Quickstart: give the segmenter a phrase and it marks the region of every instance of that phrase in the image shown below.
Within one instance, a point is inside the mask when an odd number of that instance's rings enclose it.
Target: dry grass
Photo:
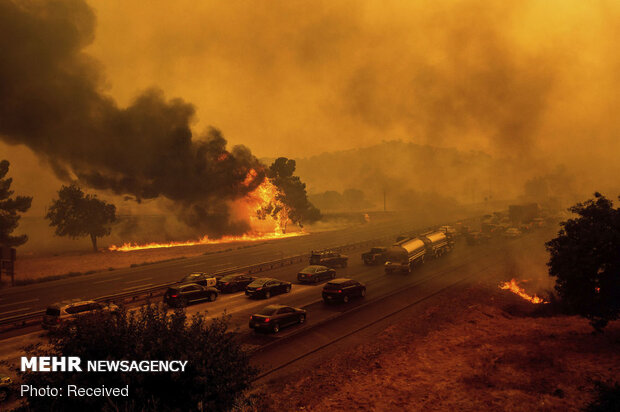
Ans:
[[[564,411],[579,410],[593,399],[596,381],[609,382],[618,378],[617,372],[620,368],[620,325],[616,322],[603,334],[593,334],[591,326],[581,318],[566,316],[532,317],[527,315],[515,316],[504,310],[504,306],[523,304],[511,296],[488,287],[477,286],[443,297],[444,301],[428,306],[420,317],[389,327],[377,341],[357,347],[297,376],[288,377],[288,383],[269,391],[272,395],[264,400],[258,409],[279,410],[311,410],[315,411],[344,410],[391,411],[397,410],[512,411]],[[455,310],[457,304],[462,310]]]
[[[16,282],[30,283],[34,280],[44,278],[54,279],[54,277],[65,276],[72,273],[82,274],[140,265],[163,261],[214,253],[240,248],[249,247],[260,244],[260,242],[235,242],[233,243],[154,249],[129,252],[119,252],[103,251],[96,253],[70,253],[54,255],[44,255],[18,256],[16,263]]]

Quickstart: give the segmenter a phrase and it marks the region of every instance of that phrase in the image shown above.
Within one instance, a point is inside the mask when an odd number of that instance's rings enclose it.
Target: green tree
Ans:
[[[13,247],[24,244],[28,239],[27,235],[13,236],[10,234],[17,228],[21,213],[26,212],[31,207],[32,197],[20,196],[13,196],[14,191],[10,190],[12,182],[12,178],[5,178],[8,172],[10,164],[6,159],[0,162],[0,245],[4,246]]]
[[[58,411],[81,410],[106,411],[168,411],[229,410],[241,393],[249,387],[257,372],[249,363],[249,357],[233,334],[228,329],[228,318],[206,319],[201,313],[188,318],[184,309],[179,309],[168,313],[162,305],[146,305],[138,311],[128,312],[121,308],[120,313],[100,312],[82,316],[51,334],[49,346],[35,346],[27,349],[28,356],[76,356],[81,358],[81,364],[85,366],[88,360],[175,360],[188,361],[184,372],[51,372],[47,373],[27,372],[21,374],[22,383],[36,387],[66,387],[71,384],[80,387],[129,387],[129,397],[30,397],[27,402],[32,410]]]
[[[301,225],[319,220],[321,216],[320,210],[309,202],[306,191],[306,186],[299,177],[294,175],[296,164],[295,160],[280,157],[274,161],[267,171],[267,175],[282,192],[279,200],[290,208],[289,217],[293,223]]]
[[[578,314],[587,318],[596,330],[601,331],[609,321],[618,319],[620,308],[620,209],[613,207],[613,202],[596,192],[595,198],[572,206],[569,210],[579,216],[561,223],[561,229],[556,237],[545,244],[551,256],[548,264],[550,276],[556,277],[556,289],[563,302]]]
[[[111,224],[116,221],[116,207],[112,204],[100,200],[94,195],[86,195],[77,185],[73,184],[69,186],[62,186],[58,193],[58,199],[53,200],[52,204],[49,208],[46,217],[50,222],[50,226],[56,227],[55,232],[57,236],[68,236],[73,238],[77,238],[85,236],[90,236],[94,252],[97,252],[97,238],[109,235],[111,231]]]

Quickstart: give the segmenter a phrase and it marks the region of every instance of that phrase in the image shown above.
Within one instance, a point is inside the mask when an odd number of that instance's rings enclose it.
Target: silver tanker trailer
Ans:
[[[406,238],[396,243],[387,249],[386,253],[385,272],[387,274],[394,272],[410,272],[415,266],[424,262],[425,258],[437,258],[452,250],[454,243],[452,238],[442,231],[433,231],[414,238]]]
[[[407,238],[399,242],[388,248],[386,252],[385,273],[400,272],[410,272],[414,266],[420,263],[423,263],[426,252],[426,244],[419,238]]]

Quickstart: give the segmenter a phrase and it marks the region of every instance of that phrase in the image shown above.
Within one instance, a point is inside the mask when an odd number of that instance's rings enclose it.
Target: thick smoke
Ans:
[[[522,191],[524,180],[551,172],[562,163],[591,191],[596,187],[617,187],[620,118],[616,114],[620,93],[619,58],[620,2],[613,0],[586,2],[579,0],[522,1],[476,0],[402,1],[340,0],[199,2],[179,0],[172,6],[164,0],[91,0],[101,17],[97,40],[89,51],[103,60],[113,83],[113,94],[126,102],[137,88],[156,83],[196,103],[199,118],[214,122],[232,138],[241,135],[259,156],[272,156],[274,150],[289,157],[302,158],[330,151],[373,146],[383,139],[483,151],[498,158],[514,158],[519,177],[513,186]]]
[[[83,0],[65,0],[16,2],[9,0],[0,0],[0,130],[0,138],[11,144],[24,144],[48,162],[58,177],[64,180],[77,180],[92,188],[132,195],[138,201],[162,196],[172,200],[183,221],[204,233],[215,235],[243,233],[247,225],[231,218],[228,202],[243,196],[256,187],[263,179],[263,167],[247,148],[238,145],[227,151],[227,143],[218,130],[210,129],[198,139],[194,139],[190,127],[196,111],[192,105],[180,99],[166,100],[161,90],[149,90],[138,97],[126,108],[119,107],[115,101],[103,92],[104,83],[99,64],[82,51],[94,40],[95,17],[92,9]],[[259,171],[258,177],[249,183],[243,181],[251,167]]]

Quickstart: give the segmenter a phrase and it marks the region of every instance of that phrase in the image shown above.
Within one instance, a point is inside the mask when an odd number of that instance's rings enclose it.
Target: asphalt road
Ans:
[[[468,281],[484,275],[489,270],[495,270],[511,258],[505,252],[511,248],[526,248],[546,240],[544,233],[537,232],[516,240],[499,240],[487,245],[469,246],[463,241],[458,242],[453,252],[439,259],[429,261],[409,274],[385,274],[382,266],[364,266],[358,254],[351,256],[349,267],[337,269],[337,276],[354,278],[365,283],[367,287],[367,297],[354,300],[346,304],[326,304],[322,302],[321,293],[323,283],[315,285],[301,285],[295,281],[297,272],[307,264],[297,264],[268,271],[268,276],[293,282],[292,292],[265,299],[249,299],[242,292],[221,295],[215,302],[207,302],[187,307],[188,314],[203,313],[210,317],[230,315],[230,328],[237,332],[248,349],[253,350],[251,362],[267,375],[259,380],[265,383],[306,367],[345,347],[362,342],[382,330],[395,319],[394,315],[403,316],[418,302],[430,299],[463,280]],[[303,325],[296,325],[283,330],[277,334],[252,332],[248,326],[249,316],[269,304],[284,304],[307,309],[307,322]],[[45,341],[45,332],[39,330],[20,336],[14,336],[0,340],[0,359],[14,365],[24,353],[23,348],[27,345]]]
[[[308,321],[302,326],[297,325],[288,329],[287,334],[279,334],[277,338],[272,336],[272,342],[265,343],[252,355],[251,362],[262,371],[259,381],[266,384],[272,380],[281,378],[295,371],[302,371],[344,349],[371,339],[394,322],[407,316],[415,316],[415,306],[451,288],[480,280],[498,272],[508,274],[512,261],[507,249],[515,247],[528,251],[547,239],[543,232],[538,232],[516,240],[499,240],[491,244],[470,247],[461,243],[455,253],[438,261],[430,262],[410,275],[404,276],[379,274],[368,271],[359,274],[358,278],[366,278],[369,292],[365,300],[336,308],[317,302],[308,306]],[[344,311],[338,316],[330,316],[329,312]]]
[[[361,225],[340,230],[315,233],[303,236],[265,242],[246,249],[241,249],[133,268],[126,268],[59,280],[3,289],[0,293],[0,320],[14,316],[44,310],[49,304],[68,299],[91,299],[175,281],[193,271],[216,272],[283,258],[309,252],[313,249],[321,249],[389,236],[394,236],[399,233],[421,229],[428,226],[441,224],[446,222],[424,222],[411,219],[396,218],[390,221]],[[352,256],[352,261],[358,260],[360,256]],[[271,271],[267,276],[276,277]],[[295,269],[288,267],[286,271]]]

